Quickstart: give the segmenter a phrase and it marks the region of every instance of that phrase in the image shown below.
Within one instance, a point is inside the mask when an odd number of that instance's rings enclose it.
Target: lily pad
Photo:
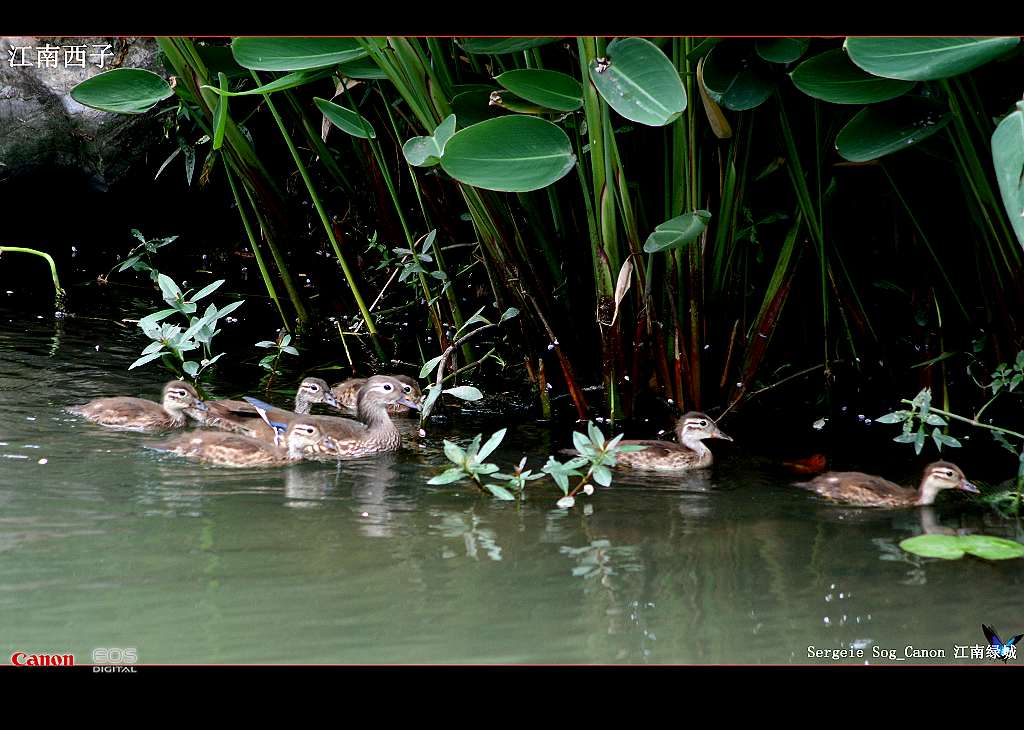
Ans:
[[[994,536],[980,535],[957,536],[951,535],[921,535],[900,541],[900,548],[916,555],[951,560],[960,559],[966,554],[989,560],[1003,560],[1024,557],[1024,545],[1015,541]]]

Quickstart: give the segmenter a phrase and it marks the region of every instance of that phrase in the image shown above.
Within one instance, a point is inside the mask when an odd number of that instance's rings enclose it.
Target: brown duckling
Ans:
[[[358,390],[366,383],[367,378],[351,378],[331,386],[331,391],[337,400],[340,407],[356,411]],[[422,393],[418,383],[415,379],[405,375],[390,375],[402,383],[404,396],[415,403],[419,403]],[[398,403],[393,403],[388,406],[388,412],[393,415],[409,414],[412,410],[406,405]]]
[[[713,461],[712,452],[702,443],[703,439],[714,438],[732,441],[733,439],[720,430],[712,419],[704,413],[691,411],[679,418],[676,424],[676,435],[678,443],[660,440],[621,440],[618,445],[645,446],[644,450],[621,453],[616,456],[617,465],[641,469],[673,471],[698,469],[710,467]]]
[[[918,489],[904,487],[877,476],[856,472],[827,472],[808,482],[796,484],[801,487],[809,489],[826,498],[834,501],[862,507],[897,508],[920,506],[933,504],[939,492],[950,488],[978,494],[978,488],[968,481],[960,468],[949,462],[940,461],[927,465]]]
[[[317,425],[305,419],[291,424],[281,438],[282,444],[271,444],[235,433],[208,431],[196,431],[178,436],[166,442],[150,446],[155,450],[167,452],[214,465],[240,468],[281,466],[301,459],[306,455],[322,452],[333,452],[336,446],[331,439],[323,434]]]
[[[194,417],[207,427],[238,433],[267,442],[274,442],[276,433],[260,416],[256,408],[248,402],[241,400],[221,399],[207,402],[208,410],[205,414],[198,414]],[[337,401],[324,380],[316,377],[307,377],[300,384],[296,392],[293,412],[271,407],[266,409],[268,418],[272,421],[280,421],[296,415],[308,415],[313,405],[320,403],[335,408],[339,408]]]
[[[417,404],[406,398],[402,382],[390,376],[375,375],[369,378],[359,390],[357,397],[357,415],[359,421],[344,418],[321,416],[307,416],[308,420],[317,424],[326,435],[330,436],[337,448],[325,452],[336,458],[348,458],[398,450],[401,445],[401,433],[391,420],[388,406],[397,403],[415,409],[420,408]],[[292,423],[299,417],[274,411],[266,414],[273,422]],[[262,407],[266,405],[255,399],[247,399],[253,404]]]
[[[69,412],[82,416],[101,425],[122,430],[143,431],[156,431],[182,428],[186,423],[186,415],[196,418],[206,413],[207,408],[194,387],[182,381],[174,380],[164,385],[161,403],[133,397],[109,397],[96,399],[86,404],[69,408]]]

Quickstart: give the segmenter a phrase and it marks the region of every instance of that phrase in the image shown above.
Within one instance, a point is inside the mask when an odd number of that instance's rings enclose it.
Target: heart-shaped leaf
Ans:
[[[877,37],[851,37],[846,39],[844,46],[853,62],[864,70],[877,76],[914,81],[943,79],[972,70],[1010,52],[1021,40],[1017,37],[1000,37],[978,38],[967,37],[923,38]]]
[[[844,159],[854,162],[862,162],[875,159],[910,146],[926,139],[942,129],[950,121],[951,113],[931,99],[918,97],[904,97],[892,101],[867,107],[854,116],[837,135],[836,148]]]
[[[914,82],[883,78],[868,73],[853,63],[842,49],[834,49],[815,56],[802,62],[790,75],[795,86],[809,96],[836,104],[870,104],[902,96],[914,86]]]
[[[76,85],[71,91],[72,98],[79,103],[92,108],[115,113],[140,114],[148,111],[161,101],[172,96],[174,92],[166,81],[155,73],[144,69],[118,68],[99,74]]]
[[[533,69],[509,70],[494,79],[505,88],[524,99],[550,109],[567,112],[576,110],[582,106],[582,85],[575,78],[556,71]]]
[[[644,245],[644,251],[650,253],[674,249],[693,242],[703,233],[712,216],[708,210],[698,210],[672,219],[657,226],[654,232],[649,236]]]
[[[562,129],[548,121],[531,116],[513,115],[484,121],[457,132],[447,142],[441,160],[441,166],[447,173],[460,182],[484,189],[509,192],[527,192],[543,188],[557,181],[572,170],[576,161],[569,139]]]
[[[650,126],[664,126],[678,118],[686,108],[687,100],[685,91],[677,70],[661,50],[651,42],[641,38],[626,38],[613,41],[606,49],[606,57],[592,61],[589,69],[590,79],[602,97],[614,110],[627,119]]]

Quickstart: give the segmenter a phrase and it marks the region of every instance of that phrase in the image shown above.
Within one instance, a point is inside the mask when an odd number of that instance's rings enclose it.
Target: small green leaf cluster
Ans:
[[[433,257],[427,252],[430,250],[436,236],[436,229],[431,231],[424,237],[419,252],[414,248],[392,248],[393,252],[403,257],[402,271],[399,275],[399,281],[404,282],[415,274],[425,274],[441,281],[447,281],[447,274],[441,270],[430,271],[421,264],[428,263],[433,263]]]
[[[221,331],[217,329],[218,321],[242,305],[244,300],[237,301],[220,308],[210,303],[201,317],[192,316],[198,311],[198,302],[212,293],[223,284],[225,280],[218,280],[194,293],[190,290],[183,292],[169,276],[159,273],[157,279],[164,300],[170,307],[151,314],[139,320],[138,325],[152,342],[142,352],[140,357],[130,366],[129,370],[159,358],[169,367],[176,370],[171,355],[180,362],[180,371],[195,381],[202,372],[215,363],[223,354],[213,355],[211,351],[212,339]],[[187,318],[188,326],[179,325],[162,322],[175,313]],[[202,352],[198,360],[186,358],[186,354],[198,350]]]
[[[886,414],[876,419],[878,423],[889,424],[903,423],[903,432],[892,440],[901,443],[913,443],[917,454],[921,453],[927,438],[927,428],[932,427],[931,436],[937,448],[941,452],[943,445],[958,448],[962,445],[957,439],[943,433],[941,428],[948,425],[947,420],[931,410],[931,393],[929,388],[925,388],[913,399],[910,410],[900,410]]]
[[[448,440],[444,440],[444,454],[455,466],[429,480],[427,484],[442,485],[468,478],[474,481],[481,490],[487,491],[500,499],[510,501],[524,498],[528,482],[541,479],[546,475],[552,478],[563,494],[557,505],[565,509],[574,505],[576,495],[581,491],[588,495],[594,492],[593,482],[606,487],[612,484],[612,469],[616,464],[616,456],[621,453],[641,450],[646,447],[631,445],[618,445],[622,438],[622,433],[608,441],[594,422],[588,422],[587,434],[574,431],[573,440],[579,455],[563,463],[551,456],[538,474],[526,469],[527,456],[523,458],[510,474],[502,473],[497,465],[483,461],[498,447],[508,429],[497,430],[481,448],[482,434],[478,434],[465,450]],[[505,482],[504,486],[484,482],[483,477]],[[570,487],[570,477],[581,477],[574,489]],[[585,473],[579,470],[588,467]]]
[[[128,253],[125,259],[117,268],[118,273],[123,272],[130,268],[136,271],[146,271],[154,283],[158,282],[159,272],[154,268],[151,256],[161,248],[175,241],[179,236],[172,236],[149,240],[137,229],[132,229],[133,236],[141,242]]]
[[[259,366],[270,371],[273,375],[281,374],[276,370],[277,363],[283,353],[298,356],[299,352],[295,347],[290,345],[292,338],[290,334],[285,334],[276,341],[265,340],[256,343],[254,347],[263,348],[274,348],[275,352],[264,357],[259,362]]]
[[[1018,352],[1015,362],[1012,366],[1006,363],[1000,364],[992,374],[992,381],[989,386],[994,396],[1003,390],[1014,392],[1024,381],[1024,350]]]

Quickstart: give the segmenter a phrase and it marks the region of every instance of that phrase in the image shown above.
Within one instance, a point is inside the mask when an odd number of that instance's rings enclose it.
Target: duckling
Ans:
[[[337,400],[339,406],[351,410],[356,410],[358,389],[366,383],[367,378],[351,378],[331,386],[331,391]],[[407,375],[391,375],[403,384],[403,393],[408,400],[419,403],[422,393],[417,381]],[[397,403],[388,405],[388,412],[393,415],[409,414],[411,410],[408,406]]]
[[[194,387],[182,381],[174,380],[164,385],[161,403],[133,397],[109,397],[96,399],[85,404],[68,408],[69,412],[82,416],[101,425],[121,430],[142,431],[157,431],[181,428],[186,424],[186,415],[196,418],[207,412],[207,406],[200,398]]]
[[[390,451],[399,450],[401,443],[401,433],[389,417],[389,406],[397,403],[416,410],[420,407],[406,397],[402,382],[390,376],[375,375],[369,378],[358,391],[356,406],[358,421],[344,418],[321,416],[307,416],[309,421],[317,424],[326,435],[330,436],[336,447],[322,453],[339,458],[349,458]],[[269,410],[267,416],[277,422],[290,423],[299,417]],[[267,405],[253,398],[245,399],[255,406],[262,408]]]
[[[710,467],[713,461],[712,452],[702,443],[702,439],[715,438],[732,441],[733,439],[720,430],[712,419],[704,413],[691,411],[679,418],[676,424],[676,435],[678,443],[660,440],[621,440],[618,445],[633,445],[647,447],[640,451],[620,453],[616,457],[617,465],[641,469],[673,471],[698,469]]]
[[[926,466],[918,489],[904,487],[879,477],[857,472],[827,472],[808,482],[795,484],[834,501],[862,507],[897,508],[932,505],[941,490],[956,489],[972,493],[979,493],[977,487],[968,481],[960,468],[950,462],[938,461]]]
[[[275,432],[260,416],[256,408],[246,401],[225,399],[206,402],[209,411],[195,416],[204,426],[237,433],[268,442],[275,441]],[[280,421],[282,417],[309,414],[313,405],[319,403],[338,409],[338,403],[324,379],[313,377],[307,377],[300,384],[295,396],[294,413],[270,406],[266,407],[267,416],[274,421]]]
[[[165,442],[151,446],[154,450],[163,451],[214,465],[239,468],[280,466],[302,459],[304,455],[320,452],[331,452],[337,447],[329,437],[324,435],[316,424],[305,419],[291,424],[283,434],[281,445],[268,443],[235,433],[200,431],[181,435]]]

